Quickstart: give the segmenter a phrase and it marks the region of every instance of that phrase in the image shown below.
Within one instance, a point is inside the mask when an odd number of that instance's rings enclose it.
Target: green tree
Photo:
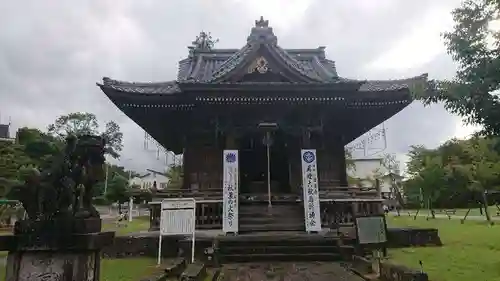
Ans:
[[[107,168],[106,166],[108,177],[108,190],[109,188],[109,184],[114,176],[118,175],[124,178],[128,181],[129,177],[132,178],[140,175],[134,171],[126,170],[123,166],[113,165],[115,164],[106,163]],[[105,183],[104,181],[97,183],[94,189],[94,193],[93,195],[94,197],[98,197],[104,195],[105,187]]]
[[[62,139],[71,134],[77,135],[88,134],[100,134],[106,139],[106,149],[108,154],[114,158],[119,158],[121,152],[123,147],[122,142],[123,135],[118,124],[113,121],[110,121],[106,123],[104,131],[99,131],[99,123],[96,116],[93,113],[79,112],[61,116],[56,119],[54,123],[48,126],[48,132],[52,135]]]
[[[17,133],[17,143],[23,147],[24,152],[26,156],[32,159],[34,165],[41,169],[48,168],[54,158],[54,156],[59,154],[62,150],[64,143],[58,139],[46,133],[44,133],[37,129],[24,127],[19,129]]]
[[[171,189],[178,189],[182,187],[184,174],[183,166],[181,165],[171,165],[166,172],[166,177],[169,178],[168,188]]]
[[[496,93],[499,89],[500,83],[500,35],[499,30],[491,30],[491,23],[499,20],[500,6],[497,0],[468,0],[463,2],[461,6],[455,9],[452,13],[455,24],[452,31],[444,33],[445,42],[449,53],[458,64],[459,68],[454,79],[450,81],[431,81],[429,95],[422,95],[426,103],[442,101],[448,110],[463,117],[467,123],[481,125],[482,129],[479,134],[490,136],[500,136],[500,101]]]
[[[475,137],[468,141],[464,147],[464,153],[466,154],[469,162],[456,164],[455,166],[469,181],[469,187],[471,191],[477,194],[481,194],[480,199],[484,209],[487,220],[492,223],[491,217],[488,210],[488,204],[486,192],[490,189],[498,189],[500,184],[500,179],[499,175],[500,171],[500,156],[493,148],[496,142],[495,140]]]
[[[408,171],[410,178],[405,187],[405,192],[412,195],[414,200],[416,194],[423,193],[426,202],[441,207],[466,207],[480,203],[480,207],[488,204],[485,195],[485,191],[492,190],[498,190],[500,185],[500,159],[500,155],[494,148],[497,143],[496,139],[477,137],[466,140],[451,140],[435,149],[426,149],[420,146],[412,147],[409,156],[410,160],[407,164]]]
[[[19,178],[19,171],[22,167],[29,166],[33,166],[33,160],[26,156],[24,150],[24,146],[10,142],[0,142],[0,197],[4,196],[13,185],[18,182]]]
[[[116,202],[119,206],[119,210],[121,210],[121,205],[129,200],[130,196],[131,196],[127,178],[117,174],[116,174],[108,181],[108,187],[107,191],[105,195],[106,199],[110,202]]]

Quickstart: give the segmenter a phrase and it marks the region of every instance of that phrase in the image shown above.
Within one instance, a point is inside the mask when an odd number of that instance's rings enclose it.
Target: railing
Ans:
[[[350,187],[322,187],[320,189],[320,205],[322,226],[325,228],[336,228],[354,225],[354,216],[359,215],[379,214],[383,213],[381,200],[376,197],[377,191]],[[150,203],[150,230],[159,230],[160,220],[160,208],[161,198],[195,198],[197,202],[196,213],[196,225],[197,229],[222,229],[222,213],[223,209],[222,196],[222,188],[193,191],[184,189],[170,189],[156,192],[155,196],[158,201]],[[295,201],[300,202],[300,195]],[[241,194],[240,197],[245,195]]]
[[[208,199],[206,200],[215,199],[222,199],[222,188],[216,188],[197,190],[184,189],[174,189],[158,190],[152,195],[157,198],[189,198]]]
[[[353,226],[355,217],[357,216],[378,215],[383,214],[382,205],[382,200],[380,199],[357,198],[333,199],[320,199],[320,205],[322,226],[326,228],[337,228],[345,226]]]
[[[222,229],[222,223],[223,205],[222,200],[205,200],[197,202],[196,211],[196,225],[198,229]]]
[[[341,226],[353,224],[353,206],[352,202],[345,202],[325,201],[321,200],[320,202],[321,220],[323,228],[337,228]]]
[[[378,193],[376,189],[372,188],[373,189],[368,189],[356,187],[336,186],[320,186],[319,191],[320,189],[320,198],[332,198],[336,199],[343,198],[359,198],[357,199],[366,198],[374,198],[378,197]]]

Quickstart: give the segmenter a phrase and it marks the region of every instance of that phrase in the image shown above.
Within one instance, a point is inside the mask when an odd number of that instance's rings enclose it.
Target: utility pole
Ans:
[[[109,166],[106,162],[105,164],[105,176],[104,191],[104,195],[108,194],[107,193],[108,183],[109,170]]]

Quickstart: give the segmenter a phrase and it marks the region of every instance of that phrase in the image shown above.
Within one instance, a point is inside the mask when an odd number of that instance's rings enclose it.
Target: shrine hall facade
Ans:
[[[281,230],[304,229],[307,218],[304,160],[308,151],[313,153],[315,189],[315,202],[323,228],[352,223],[352,216],[363,213],[380,213],[381,207],[377,190],[364,190],[348,187],[344,146],[400,111],[412,102],[412,92],[427,86],[427,74],[400,80],[361,80],[344,78],[338,75],[335,62],[325,56],[325,47],[310,49],[283,49],[269,24],[261,18],[255,24],[241,49],[215,49],[208,34],[202,33],[189,49],[188,57],[180,61],[177,79],[164,82],[126,82],[105,78],[98,85],[114,104],[167,150],[183,154],[184,175],[182,188],[158,192],[157,197],[192,197],[197,199],[197,228],[220,228],[227,218],[227,200],[225,190],[225,155],[233,151],[237,152],[236,187],[232,208],[236,208],[237,223],[240,231],[262,228]],[[275,219],[264,223],[258,220],[259,215],[272,206]],[[281,227],[274,225],[281,220],[280,213],[298,218],[287,226]],[[159,204],[151,211],[151,229],[157,228],[159,221]]]

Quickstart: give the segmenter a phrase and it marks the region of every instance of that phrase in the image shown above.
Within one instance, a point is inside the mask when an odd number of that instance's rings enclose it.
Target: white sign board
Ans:
[[[387,242],[386,227],[384,217],[380,216],[375,216],[371,217],[356,217],[356,228],[359,244],[378,244]]]
[[[194,262],[196,215],[196,201],[192,198],[181,198],[177,199],[164,199],[161,203],[160,230],[158,256],[158,264],[161,264],[161,258],[162,236],[177,235],[192,235],[192,262]]]
[[[311,232],[313,231],[317,232],[321,231],[320,203],[317,166],[316,151],[315,149],[302,149],[301,152],[303,185],[303,198],[305,222],[305,227],[307,232]]]
[[[238,211],[239,177],[239,156],[237,150],[224,150],[223,153],[223,233],[238,233]]]

